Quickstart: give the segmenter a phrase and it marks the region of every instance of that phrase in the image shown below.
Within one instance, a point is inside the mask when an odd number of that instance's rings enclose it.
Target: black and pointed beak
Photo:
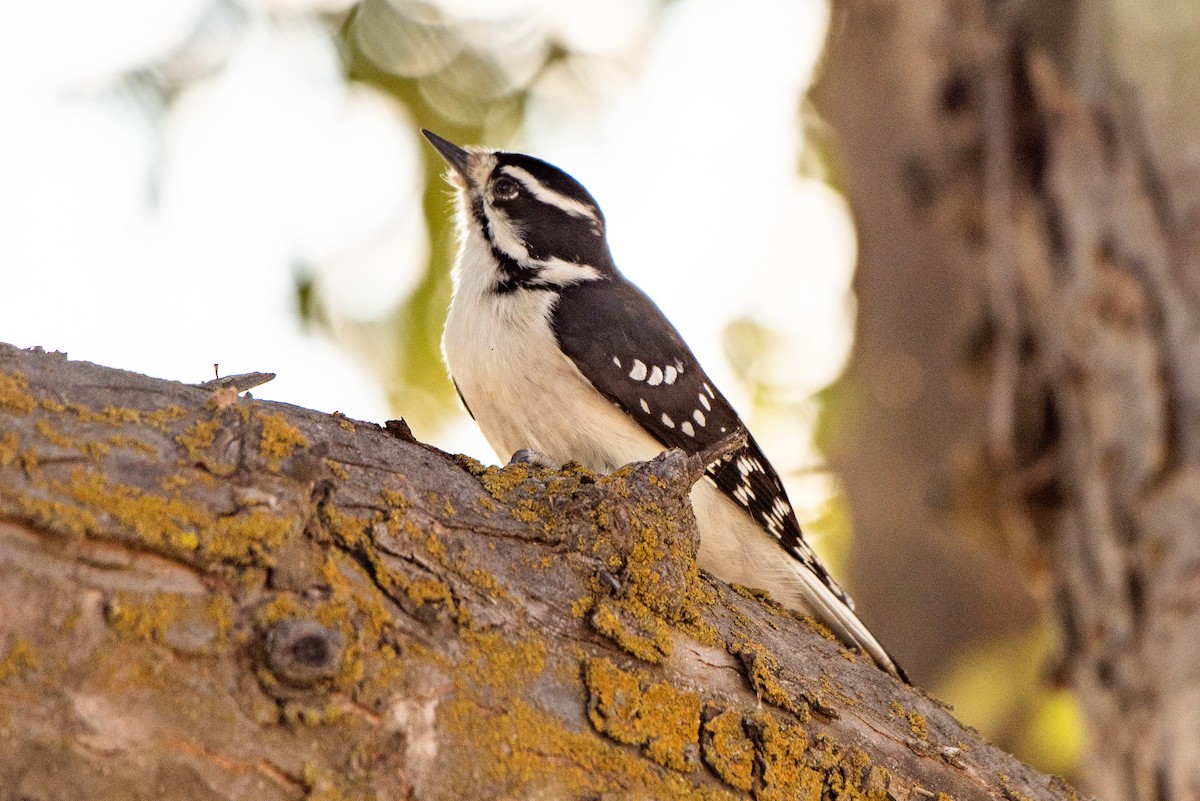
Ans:
[[[438,152],[459,174],[465,180],[469,180],[468,167],[469,153],[465,150],[426,129],[422,129],[422,133]]]

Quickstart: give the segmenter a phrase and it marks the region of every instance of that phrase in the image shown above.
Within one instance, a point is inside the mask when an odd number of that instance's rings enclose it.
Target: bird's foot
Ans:
[[[519,464],[526,464],[538,468],[558,470],[560,465],[543,452],[529,448],[523,448],[513,453],[508,464],[510,465]]]

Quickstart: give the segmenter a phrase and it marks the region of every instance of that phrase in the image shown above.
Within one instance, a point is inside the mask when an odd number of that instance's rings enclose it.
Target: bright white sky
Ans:
[[[278,11],[336,7],[346,2],[242,1],[250,22],[242,36],[226,41],[213,34],[210,0],[74,0],[52,3],[22,3],[4,12],[0,32],[0,249],[0,341],[66,351],[70,356],[183,381],[205,381],[219,362],[222,374],[259,370],[279,373],[255,395],[380,422],[405,410],[388,408],[379,382],[351,353],[325,338],[302,331],[292,303],[295,264],[314,265],[334,317],[362,319],[380,315],[400,302],[420,274],[427,249],[419,199],[420,142],[401,108],[367,88],[346,88],[328,35],[302,15],[280,17]],[[826,31],[828,10],[823,0],[747,0],[733,14],[725,0],[676,0],[654,26],[651,0],[439,0],[450,13],[495,19],[531,15],[580,51],[623,54],[624,74],[608,78],[612,90],[582,103],[562,75],[549,74],[534,94],[523,141],[502,144],[543,157],[575,174],[599,200],[608,218],[612,249],[622,270],[659,302],[727,392],[738,397],[718,341],[724,323],[747,314],[786,336],[786,364],[774,365],[769,378],[804,395],[830,382],[842,367],[851,342],[854,237],[843,200],[819,182],[798,178],[799,106]],[[190,87],[156,126],[152,98],[116,88],[114,78],[177,49],[198,30],[220,44],[216,53],[194,48],[200,70],[206,57],[225,66]],[[788,416],[753,424],[782,469],[813,463],[803,422]],[[493,461],[486,445],[468,422],[430,437],[443,446]]]

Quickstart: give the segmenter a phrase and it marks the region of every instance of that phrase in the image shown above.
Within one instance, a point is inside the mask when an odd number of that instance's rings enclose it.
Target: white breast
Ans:
[[[662,446],[594,389],[558,346],[549,323],[555,294],[522,290],[501,294],[490,291],[495,280],[490,253],[471,233],[456,265],[454,294],[442,340],[443,352],[451,374],[483,433],[502,461],[520,448],[533,448],[561,463],[573,460],[598,471],[609,471],[630,462],[651,459],[663,450]]]

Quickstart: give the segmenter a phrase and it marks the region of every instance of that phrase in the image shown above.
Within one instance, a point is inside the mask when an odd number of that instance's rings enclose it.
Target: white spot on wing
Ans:
[[[666,366],[664,373],[664,380],[667,385],[673,385],[678,375],[678,370],[672,366]]]
[[[643,411],[648,414],[650,413],[650,407],[645,399],[640,399],[640,405]]]
[[[683,421],[680,425],[681,430],[687,435],[691,437],[695,437],[695,432],[693,427],[691,423],[687,421]]]
[[[662,423],[668,427],[673,429],[675,428],[675,424],[671,417],[666,413],[664,412],[661,417]]]
[[[704,394],[698,395],[699,401],[706,411],[711,411],[711,406],[708,398]]]
[[[656,365],[652,367],[647,383],[652,386],[657,386],[661,384],[664,377],[662,369]]]
[[[703,385],[703,389],[706,391],[710,398],[715,398],[714,392],[710,385],[706,381]]]
[[[613,357],[613,362],[616,367],[621,368],[622,366],[620,359],[616,356]]]
[[[640,360],[635,359],[633,367],[629,373],[629,377],[634,380],[639,381],[644,380],[647,375],[647,366]]]
[[[693,418],[696,422],[696,423],[702,427],[706,425],[706,418],[704,414],[701,410],[697,409],[693,413]]]

